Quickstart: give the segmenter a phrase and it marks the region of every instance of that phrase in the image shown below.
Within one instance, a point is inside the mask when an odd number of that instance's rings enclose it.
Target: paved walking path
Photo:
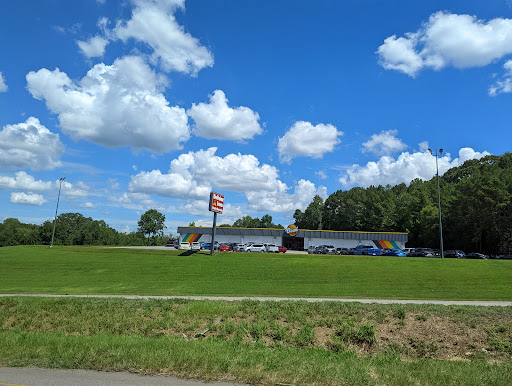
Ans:
[[[234,383],[218,382],[208,382],[196,380],[191,380],[179,379],[175,377],[162,375],[153,376],[133,374],[126,372],[103,372],[91,370],[66,370],[31,368],[4,368],[0,367],[0,386],[78,386],[171,386],[203,386],[207,385],[218,386],[234,386]]]
[[[368,303],[391,304],[435,304],[448,306],[453,305],[488,306],[498,306],[507,307],[512,306],[512,301],[463,301],[441,300],[419,300],[409,299],[405,300],[399,299],[360,299],[338,298],[295,298],[273,297],[237,297],[215,296],[156,296],[134,295],[77,295],[45,294],[0,294],[0,297],[13,297],[17,296],[32,297],[53,297],[64,298],[68,297],[81,298],[112,298],[135,299],[178,299],[201,300],[214,300],[237,301],[246,300],[269,301],[295,301],[320,302],[330,301],[335,302],[351,302]]]

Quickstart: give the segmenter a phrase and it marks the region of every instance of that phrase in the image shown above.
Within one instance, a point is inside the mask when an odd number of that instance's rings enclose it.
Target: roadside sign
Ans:
[[[211,192],[210,194],[209,211],[210,211],[222,214],[223,212],[224,200],[224,196],[215,192]]]

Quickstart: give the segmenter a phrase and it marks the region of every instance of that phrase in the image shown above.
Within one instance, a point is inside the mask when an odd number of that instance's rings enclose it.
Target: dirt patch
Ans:
[[[432,316],[425,320],[418,319],[418,315],[410,314],[402,321],[392,318],[376,326],[376,332],[379,345],[396,349],[415,357],[430,357],[442,359],[465,358],[477,352],[488,349],[488,337],[484,326],[469,327],[461,323],[456,323],[447,318]]]

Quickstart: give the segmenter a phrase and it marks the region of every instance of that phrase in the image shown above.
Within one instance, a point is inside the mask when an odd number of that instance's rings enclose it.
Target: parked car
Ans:
[[[207,250],[211,249],[211,242],[206,242],[201,244],[201,249],[209,249]]]
[[[414,250],[410,252],[409,253],[407,256],[416,257],[434,257],[435,255],[434,251],[432,249],[428,248],[414,248]]]
[[[484,254],[475,252],[473,253],[468,253],[466,256],[466,258],[471,259],[488,259],[488,256]]]
[[[281,253],[285,253],[287,252],[287,248],[286,248],[283,246],[278,246],[278,251]]]
[[[273,253],[279,253],[279,251],[278,247],[274,244],[268,243],[263,244],[265,245],[266,252]]]
[[[176,240],[172,239],[169,239],[166,244],[166,247],[176,247]]]
[[[308,254],[315,254],[316,252],[316,247],[314,246],[309,246],[307,252],[308,250]]]
[[[245,248],[246,248],[245,244],[236,244],[233,250],[237,252],[245,252]]]
[[[219,251],[229,251],[230,249],[229,250],[229,245],[227,244],[221,244],[219,248]]]
[[[190,249],[194,251],[199,251],[201,248],[201,246],[199,242],[192,242],[190,245]]]
[[[381,254],[381,250],[379,248],[375,248],[371,245],[358,245],[357,247],[353,248],[352,253],[355,255],[370,255],[377,256]]]
[[[385,248],[381,250],[381,256],[398,256],[405,257],[406,255],[407,254],[403,251],[399,249],[389,248]]]
[[[444,251],[444,257],[447,258],[465,258],[466,256],[464,252],[459,250],[446,250],[448,251]]]
[[[331,245],[321,245],[317,247],[317,253],[322,254],[336,254],[336,249]]]
[[[266,248],[265,245],[261,244],[253,244],[249,246],[246,249],[247,252],[266,252]]]
[[[188,242],[180,242],[179,247],[178,249],[181,250],[190,250],[191,248],[190,243]]]
[[[336,254],[339,255],[350,255],[352,251],[347,248],[338,247],[337,249],[336,247]]]

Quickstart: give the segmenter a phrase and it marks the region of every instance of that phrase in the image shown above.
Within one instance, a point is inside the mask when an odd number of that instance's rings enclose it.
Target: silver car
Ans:
[[[265,245],[261,244],[252,244],[246,248],[246,252],[266,252],[266,248]]]

